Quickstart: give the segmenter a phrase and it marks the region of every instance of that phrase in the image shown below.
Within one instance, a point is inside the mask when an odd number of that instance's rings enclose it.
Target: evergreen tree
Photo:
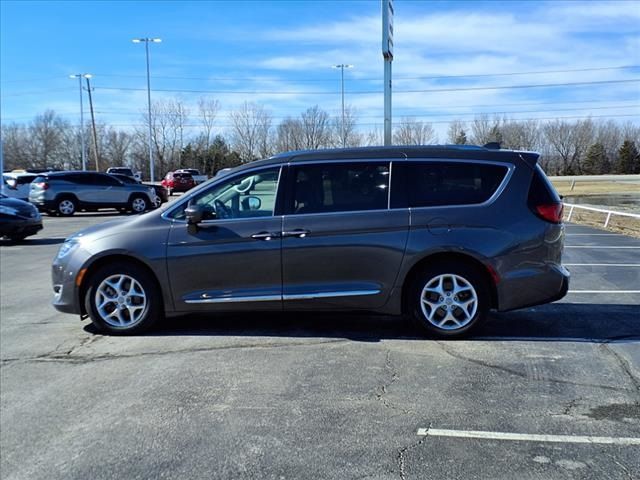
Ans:
[[[455,144],[459,145],[463,145],[467,144],[467,139],[466,134],[464,130],[460,130],[456,136],[455,139]]]
[[[593,175],[607,173],[609,166],[604,146],[600,143],[595,143],[590,146],[587,152],[586,157],[582,164],[582,170],[584,174]]]
[[[633,174],[640,173],[640,155],[634,141],[625,140],[619,151],[619,159],[617,172],[623,174]]]

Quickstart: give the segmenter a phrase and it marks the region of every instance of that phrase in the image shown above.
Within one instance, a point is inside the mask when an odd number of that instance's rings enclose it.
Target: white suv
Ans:
[[[28,200],[31,182],[38,177],[38,174],[22,172],[9,172],[3,174],[3,193],[8,197],[23,200]]]

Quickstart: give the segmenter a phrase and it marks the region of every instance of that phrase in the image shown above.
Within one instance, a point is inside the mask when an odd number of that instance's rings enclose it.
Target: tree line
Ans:
[[[263,105],[247,102],[229,113],[224,130],[218,123],[220,104],[216,99],[201,98],[193,111],[180,99],[159,100],[152,103],[151,114],[142,114],[140,126],[120,127],[99,123],[94,134],[89,125],[85,132],[88,168],[103,170],[111,166],[129,166],[147,175],[149,171],[149,154],[148,137],[150,124],[156,178],[161,178],[168,171],[178,168],[197,168],[211,176],[223,168],[227,168],[285,151],[309,149],[383,145],[382,125],[365,131],[358,123],[357,111],[351,107],[346,107],[343,126],[342,116],[333,117],[317,105],[306,109],[297,116],[287,116],[276,124],[272,115]],[[640,173],[640,127],[630,122],[596,121],[590,118],[569,121],[565,119],[546,121],[510,119],[506,116],[490,116],[482,114],[469,121],[456,120],[449,123],[445,139],[438,138],[432,124],[412,117],[403,117],[394,122],[393,143],[397,145],[413,145],[442,143],[483,145],[490,142],[499,142],[503,148],[538,151],[542,154],[541,165],[551,175],[605,174],[612,173]],[[81,169],[80,129],[51,110],[47,110],[27,123],[9,123],[2,126],[5,168]]]

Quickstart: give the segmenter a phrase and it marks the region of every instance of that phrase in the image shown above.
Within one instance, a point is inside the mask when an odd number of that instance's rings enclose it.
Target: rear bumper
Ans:
[[[502,278],[497,287],[499,311],[506,311],[554,302],[564,297],[567,293],[569,287],[570,275],[569,271],[561,265],[550,264],[534,268],[529,268],[513,272]]]

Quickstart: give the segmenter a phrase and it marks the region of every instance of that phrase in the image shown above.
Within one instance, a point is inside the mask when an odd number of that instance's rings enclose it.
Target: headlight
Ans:
[[[58,259],[62,259],[68,255],[78,246],[78,242],[74,240],[68,240],[63,243],[58,252],[57,257]]]
[[[11,215],[13,216],[18,215],[18,210],[14,208],[8,206],[2,205],[0,205],[0,214]]]

